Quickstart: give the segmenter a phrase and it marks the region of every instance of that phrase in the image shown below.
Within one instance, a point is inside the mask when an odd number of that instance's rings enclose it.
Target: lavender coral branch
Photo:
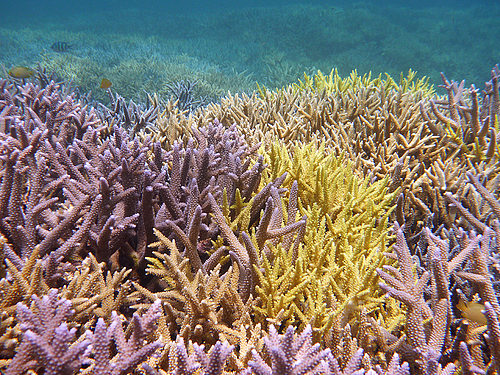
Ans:
[[[114,311],[111,324],[107,329],[102,317],[98,320],[96,327],[93,333],[88,330],[87,335],[90,339],[92,343],[94,361],[92,365],[91,373],[97,375],[124,375],[128,373],[138,365],[152,355],[155,351],[163,346],[163,343],[159,340],[145,344],[146,338],[153,333],[156,327],[156,322],[161,315],[161,300],[156,300],[142,317],[135,313],[131,324],[133,324],[132,333],[129,339],[126,339],[120,318]],[[111,361],[110,345],[113,338],[118,352]]]
[[[71,302],[63,298],[59,298],[57,290],[53,289],[41,299],[36,296],[32,296],[33,302],[30,308],[21,303],[17,304],[18,316],[23,332],[23,339],[16,355],[8,366],[7,375],[21,374],[30,369],[37,367],[43,367],[46,374],[55,375],[59,374],[66,375],[74,374],[78,370],[88,354],[90,340],[86,339],[74,342],[76,330],[75,328],[68,329],[66,321],[74,312],[71,308]]]

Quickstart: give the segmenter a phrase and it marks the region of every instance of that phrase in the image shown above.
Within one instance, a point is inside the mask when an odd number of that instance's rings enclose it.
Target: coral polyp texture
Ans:
[[[262,87],[253,95],[237,94],[190,111],[171,101],[164,103],[153,94],[147,107],[135,104],[108,90],[111,105],[86,106],[71,88],[51,82],[37,84],[0,80],[0,369],[7,374],[374,374],[500,374],[499,275],[500,214],[498,160],[499,68],[495,67],[482,95],[476,90],[442,76],[447,95],[439,97],[425,79],[417,79],[412,71],[398,82],[388,76],[317,74],[273,92]]]

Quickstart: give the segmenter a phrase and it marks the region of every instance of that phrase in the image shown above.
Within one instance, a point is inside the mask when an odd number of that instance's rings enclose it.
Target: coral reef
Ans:
[[[397,83],[391,78],[360,77],[354,73],[345,81],[335,73],[277,90],[261,90],[262,95],[235,95],[190,112],[186,108],[193,104],[187,97],[181,105],[151,97],[146,108],[110,93],[111,106],[88,107],[70,86],[0,80],[0,368],[8,374],[36,373],[63,374],[239,374],[405,374],[498,373],[500,360],[499,286],[500,262],[498,247],[500,213],[497,134],[499,99],[497,66],[483,96],[443,77],[447,97],[438,98],[425,81],[414,81],[413,72]]]
[[[493,184],[497,174],[498,146],[496,142],[497,125],[494,118],[498,100],[495,96],[498,71],[496,67],[492,72],[492,79],[487,85],[484,98],[480,106],[477,90],[473,89],[466,92],[458,83],[451,83],[442,75],[443,82],[448,91],[448,99],[433,96],[433,88],[426,79],[417,79],[411,70],[406,77],[402,75],[398,84],[390,75],[384,79],[380,76],[372,79],[370,75],[358,76],[354,71],[349,77],[341,78],[334,70],[328,77],[320,72],[313,79],[306,75],[305,80],[276,91],[261,89],[260,94],[249,96],[245,94],[228,95],[217,104],[211,104],[188,116],[168,106],[153,126],[140,133],[142,140],[149,136],[168,147],[181,132],[189,134],[191,127],[203,126],[216,119],[227,126],[235,123],[249,144],[264,143],[264,152],[270,152],[275,139],[280,139],[289,150],[297,143],[315,142],[318,147],[323,141],[327,150],[340,158],[343,154],[352,161],[356,174],[363,177],[371,174],[373,179],[390,178],[389,192],[399,189],[404,194],[399,201],[400,224],[407,223],[405,229],[411,236],[420,232],[424,226],[452,225],[454,214],[446,205],[444,193],[461,194],[465,187],[464,172],[472,168],[485,175],[489,185]]]

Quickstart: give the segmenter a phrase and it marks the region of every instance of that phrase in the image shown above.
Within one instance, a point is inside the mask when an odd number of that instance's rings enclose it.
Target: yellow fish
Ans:
[[[459,300],[461,301],[457,304],[457,308],[462,311],[462,317],[477,323],[481,325],[486,325],[487,321],[485,315],[481,312],[485,309],[483,304],[475,302],[464,302],[463,300]]]
[[[12,68],[11,68],[8,73],[9,75],[15,78],[28,78],[34,75],[35,71],[29,68],[21,66],[16,66]]]
[[[112,85],[111,81],[106,78],[103,78],[101,82],[100,88],[103,89],[107,90],[108,88],[112,86]]]

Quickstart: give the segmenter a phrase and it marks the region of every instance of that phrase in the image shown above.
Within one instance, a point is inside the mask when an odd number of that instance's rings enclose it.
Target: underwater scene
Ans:
[[[500,141],[500,47],[500,3],[496,1],[328,1],[324,0],[182,1],[19,1],[2,4],[0,23],[0,374],[279,375],[283,374],[382,375],[500,375]]]

